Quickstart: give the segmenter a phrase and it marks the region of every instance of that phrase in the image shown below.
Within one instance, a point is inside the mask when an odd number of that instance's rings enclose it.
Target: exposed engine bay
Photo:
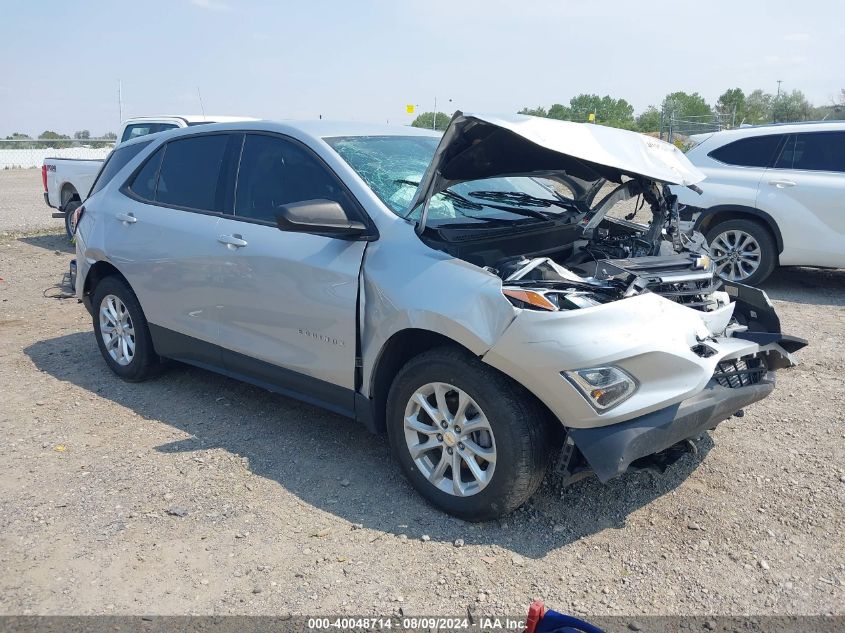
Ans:
[[[606,180],[589,183],[566,178],[567,189],[579,192],[580,196],[572,205],[572,212],[551,225],[532,229],[502,231],[492,228],[480,231],[464,228],[443,227],[428,236],[431,244],[460,258],[484,267],[503,279],[506,295],[516,306],[536,309],[555,310],[583,308],[650,291],[692,308],[710,312],[730,302],[728,294],[720,290],[722,283],[716,274],[703,235],[681,229],[676,197],[666,187],[645,179],[630,179],[619,185],[595,204],[590,204]],[[638,200],[633,210],[625,218],[608,216],[608,212],[617,204],[632,199]],[[638,210],[646,207],[652,212],[649,225],[632,222]]]

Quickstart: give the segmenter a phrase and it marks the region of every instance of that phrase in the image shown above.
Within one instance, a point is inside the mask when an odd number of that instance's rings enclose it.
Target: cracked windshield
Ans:
[[[559,218],[568,211],[577,211],[574,201],[563,196],[556,191],[551,180],[528,177],[501,177],[460,183],[432,197],[428,214],[428,226],[469,225],[474,227],[543,221]],[[358,174],[384,203],[396,214],[411,219],[418,219],[422,208],[408,209],[419,183],[435,152],[439,139],[435,137],[413,136],[370,136],[366,137],[339,137],[325,139]]]

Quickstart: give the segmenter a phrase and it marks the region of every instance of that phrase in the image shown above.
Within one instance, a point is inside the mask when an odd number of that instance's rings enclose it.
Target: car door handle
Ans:
[[[783,188],[795,186],[797,184],[793,181],[787,180],[769,180],[769,184],[774,186],[778,188]]]
[[[219,235],[217,239],[221,244],[225,244],[228,248],[232,249],[241,248],[247,246],[248,242],[242,238],[242,236],[238,234],[232,235]]]
[[[137,222],[137,218],[131,213],[125,214],[127,213],[119,213],[115,215],[117,219],[125,224],[133,224]]]

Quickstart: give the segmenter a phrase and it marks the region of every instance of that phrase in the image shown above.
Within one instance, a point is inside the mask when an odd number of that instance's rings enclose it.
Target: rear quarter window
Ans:
[[[147,160],[132,180],[129,188],[134,194],[143,199],[151,201],[155,199],[156,188],[159,170],[164,152],[164,147],[161,147]]]
[[[734,141],[710,152],[708,156],[720,162],[730,165],[749,167],[766,167],[770,165],[783,135],[777,134],[751,137]]]
[[[834,132],[809,132],[790,136],[775,166],[776,168],[815,171],[821,171],[845,173],[845,132]]]
[[[96,193],[108,184],[111,179],[125,166],[144,149],[149,146],[152,141],[148,141],[117,148],[110,153],[97,176],[88,197]]]

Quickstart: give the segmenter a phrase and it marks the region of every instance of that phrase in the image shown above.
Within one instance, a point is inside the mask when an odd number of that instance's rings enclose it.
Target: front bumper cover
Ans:
[[[743,408],[766,397],[774,389],[774,372],[769,372],[758,384],[736,388],[722,387],[713,380],[700,393],[681,402],[627,421],[607,426],[591,428],[568,428],[571,438],[599,479],[604,482],[625,472],[633,461],[658,453],[684,440],[696,437],[711,429]]]

